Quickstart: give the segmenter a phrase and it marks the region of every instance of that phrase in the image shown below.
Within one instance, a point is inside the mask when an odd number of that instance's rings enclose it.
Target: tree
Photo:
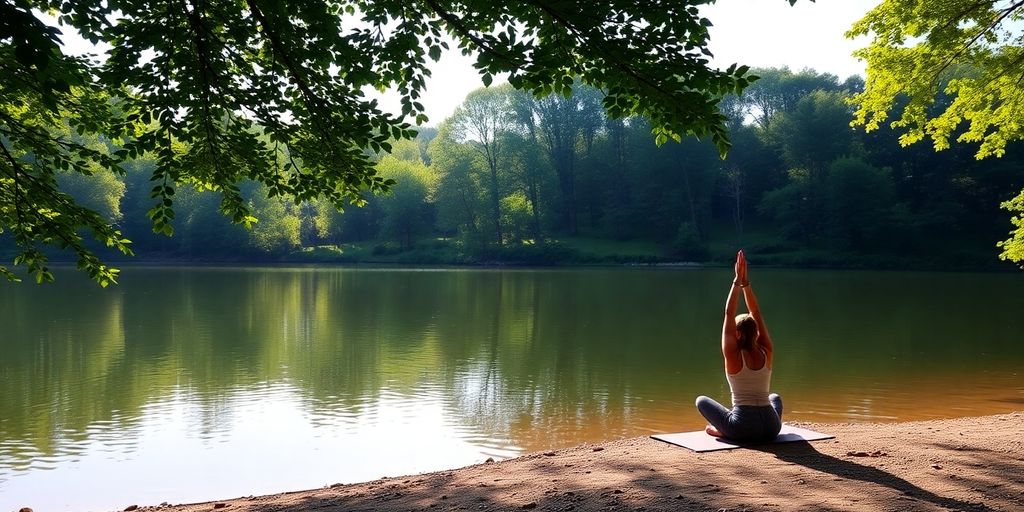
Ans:
[[[175,235],[166,247],[169,252],[190,259],[214,258],[225,259],[248,248],[250,241],[249,233],[240,226],[233,224],[220,211],[220,201],[216,195],[206,193],[192,185],[182,185],[176,191],[175,200],[181,214],[176,220],[177,229]],[[250,183],[248,189],[255,188]],[[150,184],[147,179],[147,192]],[[265,233],[263,226],[260,230]]]
[[[561,95],[550,95],[525,104],[522,97],[515,104],[517,121],[537,140],[558,178],[560,226],[568,234],[576,234],[578,227],[578,201],[576,164],[581,147],[588,150],[601,123],[600,107],[596,99],[600,92],[588,87],[577,85],[576,89],[571,88]]]
[[[807,198],[811,193],[811,183],[808,172],[803,169],[789,169],[789,182],[785,185],[764,194],[759,205],[760,213],[771,218],[782,236],[788,240],[801,242],[805,245],[810,246],[815,232],[819,225],[817,221],[823,212],[811,205]]]
[[[1002,207],[1014,213],[1011,219],[1014,229],[1011,233],[1011,238],[998,244],[999,247],[1003,248],[1002,258],[1017,262],[1024,261],[1024,192],[1011,200],[1002,204]]]
[[[334,244],[371,240],[378,235],[381,219],[384,214],[380,196],[367,197],[367,202],[360,208],[350,208],[340,211],[328,201],[322,199],[311,203],[310,229],[318,240]],[[393,142],[391,151],[388,156],[401,160],[418,163],[429,162],[429,154],[426,148],[431,140],[436,136],[437,130],[432,128],[421,129],[415,140],[398,140]]]
[[[55,177],[59,188],[70,195],[76,202],[89,209],[96,212],[109,223],[118,224],[122,218],[120,203],[125,190],[125,184],[111,171],[98,165],[92,165],[89,174],[64,171],[58,172]],[[104,141],[95,136],[89,137],[84,137],[73,134],[65,127],[60,133],[61,137],[71,140],[101,154],[109,154],[109,148]]]
[[[633,142],[640,146],[633,150],[638,155],[635,161],[633,194],[630,200],[643,209],[632,215],[634,223],[632,230],[662,242],[670,242],[682,231],[693,234],[695,238],[702,238],[706,235],[716,181],[720,166],[713,147],[704,141],[687,139],[680,143],[670,143],[659,149],[645,137],[641,136]],[[685,223],[688,227],[680,228]]]
[[[379,222],[381,215],[379,197],[369,197],[365,205],[358,208],[347,208],[342,212],[329,202],[322,199],[313,203],[315,213],[312,219],[314,229],[319,240],[333,244],[370,240],[377,236],[379,231]]]
[[[519,238],[530,238],[536,243],[540,244],[544,243],[542,224],[541,204],[546,204],[541,199],[541,192],[545,177],[543,161],[540,149],[534,136],[522,130],[523,126],[519,125],[520,130],[504,133],[505,145],[509,150],[510,165],[515,191],[510,195],[517,196],[521,193],[527,202],[524,210],[529,212],[529,236]],[[515,204],[517,211],[524,211],[516,198],[511,204]]]
[[[800,99],[814,91],[829,91],[833,92],[843,90],[836,76],[829,74],[820,74],[812,70],[806,69],[794,74],[787,67],[781,68],[757,69],[752,70],[759,78],[753,85],[745,90],[740,102],[746,108],[744,113],[751,116],[756,124],[763,129],[768,128],[773,118],[780,113],[792,110]]]
[[[249,232],[250,244],[261,252],[272,254],[286,253],[301,246],[299,205],[280,197],[269,197],[263,186],[258,186],[249,194],[252,198],[249,207],[257,221]]]
[[[503,244],[502,216],[500,204],[501,200],[498,171],[499,159],[504,151],[501,134],[511,126],[512,120],[509,93],[510,86],[497,88],[482,88],[471,92],[455,112],[452,119],[453,134],[457,139],[467,142],[480,153],[487,165],[488,175],[487,183],[491,221],[495,235],[494,241],[498,245]]]
[[[381,203],[384,214],[382,229],[384,236],[399,242],[401,249],[411,249],[419,237],[428,232],[432,224],[427,203],[435,187],[435,176],[419,161],[400,160],[386,155],[378,164],[378,169],[383,176],[394,179],[397,183]]]
[[[365,201],[364,194],[384,191],[393,184],[375,173],[369,152],[389,149],[389,139],[412,138],[415,133],[407,119],[426,122],[420,99],[428,73],[427,60],[438,60],[450,36],[464,53],[477,53],[476,65],[486,85],[503,72],[514,87],[541,95],[568,93],[575,78],[606,91],[602,106],[613,116],[648,116],[659,142],[689,134],[710,137],[723,152],[729,146],[718,103],[722,94],[737,93],[750,83],[746,66],[713,69],[708,62],[708,23],[697,8],[709,0],[649,3],[603,0],[596,2],[439,2],[435,0],[342,0],[337,2],[262,0],[161,3],[144,0],[59,2],[36,0],[2,0],[0,6],[0,145],[0,224],[21,250],[13,264],[25,266],[39,281],[52,279],[42,246],[67,248],[79,257],[79,265],[103,286],[116,280],[117,271],[103,264],[82,241],[86,233],[125,253],[131,252],[124,236],[101,217],[62,192],[52,176],[58,168],[86,175],[95,162],[118,174],[125,159],[154,155],[151,217],[155,231],[172,234],[174,191],[184,183],[221,193],[223,208],[235,223],[252,223],[252,215],[237,185],[248,179],[266,186],[269,196],[286,196],[298,202],[323,199],[340,208]],[[61,52],[61,30],[45,24],[39,12],[53,12],[64,26],[111,48],[105,60],[71,57]],[[109,156],[50,133],[62,118],[71,118],[75,131],[102,134],[121,147]],[[367,87],[398,90],[403,115],[387,114],[361,92]],[[15,278],[5,266],[0,272]]]
[[[430,142],[430,154],[433,168],[438,176],[438,187],[436,198],[439,227],[446,232],[457,231],[474,245],[483,244],[479,224],[479,212],[483,209],[481,180],[478,172],[480,155],[470,147],[459,143],[453,139],[451,132],[451,123],[443,122],[440,127],[437,136]]]
[[[539,243],[543,243],[543,237],[541,233],[541,184],[543,180],[541,171],[540,144],[538,137],[538,131],[537,120],[535,116],[536,99],[525,92],[519,91],[514,91],[510,98],[511,111],[521,137],[518,144],[513,143],[513,146],[519,148],[517,160],[522,170],[521,176],[527,197],[530,201],[532,214],[532,228],[534,239]]]
[[[864,92],[853,97],[857,108],[854,123],[870,131],[878,128],[889,119],[890,113],[898,111],[889,125],[904,132],[899,142],[905,146],[930,137],[936,151],[948,148],[951,140],[966,143],[978,143],[976,159],[1004,155],[1008,142],[1024,139],[1024,126],[1019,122],[1024,108],[1024,33],[1020,22],[1024,14],[1024,2],[988,0],[973,2],[951,2],[935,0],[885,0],[854,25],[847,37],[872,36],[871,43],[855,54],[867,62],[867,79]],[[1003,249],[1002,258],[1020,262],[1024,253],[1024,232],[1016,228],[1009,240],[999,244]],[[1020,200],[1004,202],[1004,208],[1014,211]]]
[[[628,199],[632,196],[633,188],[632,180],[627,176],[631,167],[630,154],[627,149],[627,137],[630,128],[625,120],[606,118],[604,130],[606,137],[603,144],[598,144],[596,150],[591,152],[588,164],[591,168],[591,172],[601,174],[604,187],[598,186],[598,200],[603,202],[601,223],[605,232],[616,238],[624,239],[631,235],[629,214]]]
[[[754,145],[749,141],[758,141],[757,137],[753,134],[751,129],[738,124],[731,126],[733,139],[737,140],[737,135],[743,143],[737,145],[723,164],[722,175],[725,187],[725,194],[730,200],[732,217],[738,243],[742,238],[745,213],[744,202],[749,181],[747,176],[750,171],[746,157],[750,151],[741,152],[739,157],[736,156],[736,148],[747,149]]]
[[[826,183],[828,234],[833,246],[841,250],[869,250],[892,244],[889,234],[897,232],[894,228],[900,220],[893,215],[895,204],[895,191],[889,171],[873,167],[858,158],[845,157],[835,160],[829,167]]]
[[[838,93],[815,90],[800,98],[792,109],[779,115],[767,130],[768,138],[779,145],[784,159],[790,166],[809,170],[813,178],[824,175],[825,168],[838,157],[849,155],[857,150],[854,130],[849,127],[850,112],[843,95]]]
[[[699,239],[703,239],[707,233],[705,220],[710,213],[710,203],[713,196],[713,189],[719,170],[714,161],[713,150],[708,145],[698,141],[687,140],[682,143],[672,144],[668,152],[670,157],[673,169],[681,178],[679,193],[685,200],[686,209],[683,222],[687,227],[683,231],[691,232]]]

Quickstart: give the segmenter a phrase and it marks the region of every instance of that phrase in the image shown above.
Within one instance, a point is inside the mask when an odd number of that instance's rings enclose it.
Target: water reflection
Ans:
[[[269,492],[445,468],[547,448],[701,426],[691,400],[702,393],[728,400],[717,342],[725,271],[580,270],[576,271],[442,271],[267,269],[126,269],[120,287],[104,290],[67,271],[54,286],[0,287],[0,350],[0,508],[101,508]],[[786,397],[788,419],[824,421],[902,420],[993,413],[1019,409],[1024,401],[1018,334],[1024,326],[1015,289],[1024,283],[1018,275],[761,271],[757,286],[778,348],[776,388]]]

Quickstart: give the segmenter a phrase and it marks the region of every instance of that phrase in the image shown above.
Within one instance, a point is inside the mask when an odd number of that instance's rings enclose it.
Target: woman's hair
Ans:
[[[739,334],[737,341],[738,349],[753,350],[757,347],[758,331],[757,324],[753,316],[748,313],[745,313],[735,316],[736,328]]]

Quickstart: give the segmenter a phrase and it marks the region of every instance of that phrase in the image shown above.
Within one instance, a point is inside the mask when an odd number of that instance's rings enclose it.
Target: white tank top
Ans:
[[[742,370],[735,374],[725,373],[731,389],[733,406],[761,406],[770,405],[768,398],[771,375],[771,370],[768,366],[767,354],[764,366],[758,370],[753,370],[746,367],[741,353]]]

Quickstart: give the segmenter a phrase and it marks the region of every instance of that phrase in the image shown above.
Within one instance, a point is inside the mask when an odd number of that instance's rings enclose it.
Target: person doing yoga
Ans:
[[[739,442],[771,441],[780,433],[783,408],[781,398],[776,394],[769,394],[773,357],[773,346],[747,274],[747,264],[743,251],[739,251],[735,265],[735,277],[731,286],[726,303],[721,343],[726,375],[731,389],[733,408],[729,410],[709,397],[701,396],[696,399],[696,407],[709,424],[705,430],[709,435]],[[742,293],[749,313],[736,315],[738,296]]]

